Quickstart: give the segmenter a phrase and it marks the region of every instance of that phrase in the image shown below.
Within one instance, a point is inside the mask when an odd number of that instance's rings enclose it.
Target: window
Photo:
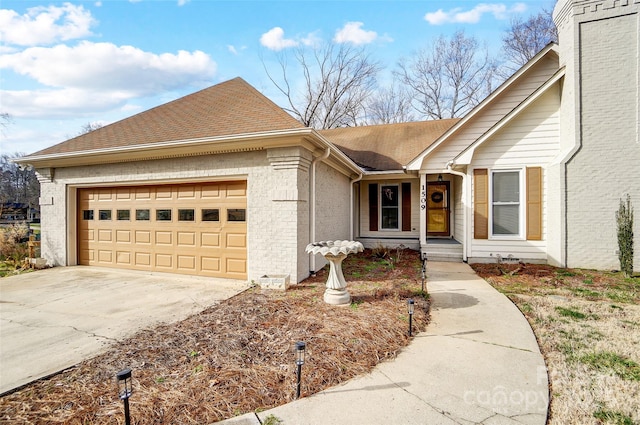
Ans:
[[[227,220],[230,222],[244,222],[245,220],[245,209],[229,209],[227,210],[228,216]]]
[[[136,220],[141,221],[146,221],[150,220],[150,210],[148,209],[137,209],[136,212]]]
[[[156,210],[156,220],[159,221],[171,221],[171,209],[160,209]]]
[[[99,210],[99,220],[111,220],[112,211],[110,210]]]
[[[94,218],[94,211],[92,210],[83,210],[83,220],[93,220]]]
[[[181,221],[194,221],[195,219],[194,209],[179,209],[178,212],[178,220]]]
[[[117,210],[117,220],[126,220],[126,221],[130,220],[130,210]]]
[[[381,199],[381,229],[399,229],[399,189],[398,185],[382,185],[380,197]]]
[[[521,184],[521,171],[492,171],[492,198],[491,211],[492,215],[491,224],[491,234],[494,236],[521,236],[521,192],[520,188]]]
[[[218,222],[219,220],[219,209],[203,209],[202,212],[202,221],[211,221]]]

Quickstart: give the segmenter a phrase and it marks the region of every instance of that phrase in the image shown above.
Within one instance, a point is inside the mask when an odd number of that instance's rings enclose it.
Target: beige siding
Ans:
[[[441,145],[425,160],[422,169],[430,173],[437,173],[444,169],[449,161],[471,144],[538,88],[558,70],[558,63],[553,54],[538,63],[514,84],[476,115],[458,132]]]
[[[550,191],[548,174],[544,169],[559,155],[559,100],[558,89],[555,85],[545,93],[498,132],[476,149],[472,164],[473,168],[504,169],[512,168],[521,170],[524,176],[525,167],[543,167],[543,236],[541,241],[526,241],[524,232],[520,240],[491,239],[483,240],[473,239],[469,256],[473,261],[483,258],[494,259],[498,254],[504,257],[511,255],[522,260],[547,261],[547,242],[546,233],[548,216],[546,208]],[[526,208],[523,202],[521,209]],[[526,217],[521,215],[525,221]]]

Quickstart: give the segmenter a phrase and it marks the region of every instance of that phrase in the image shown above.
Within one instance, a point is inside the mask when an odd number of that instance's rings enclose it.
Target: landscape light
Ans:
[[[296,395],[296,399],[300,397],[301,377],[301,370],[305,360],[305,352],[306,344],[300,341],[295,343],[295,348],[296,356],[297,374]]]
[[[412,318],[414,311],[414,304],[415,304],[413,299],[409,299],[407,300],[409,319],[409,336],[412,336]]]
[[[132,386],[132,372],[130,368],[127,368],[117,373],[118,393],[119,398],[124,401],[125,424],[130,425],[129,402],[129,398],[132,394],[133,391]]]

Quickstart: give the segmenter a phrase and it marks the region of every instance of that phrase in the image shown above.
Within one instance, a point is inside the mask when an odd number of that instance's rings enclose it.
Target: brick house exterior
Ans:
[[[36,167],[42,187],[42,254],[51,265],[92,264],[256,280],[266,274],[288,274],[298,282],[325,264],[323,258],[306,255],[303,248],[313,240],[358,239],[368,246],[403,246],[422,250],[429,259],[477,262],[513,259],[572,267],[618,269],[615,215],[620,199],[628,193],[636,207],[640,201],[640,0],[559,0],[553,14],[559,30],[559,44],[550,44],[462,119],[360,127],[317,131],[305,128],[241,79],[228,81],[20,159]],[[181,196],[192,192],[197,187],[203,197],[188,208],[181,205]],[[168,212],[177,230],[161,235],[161,212]],[[635,249],[635,269],[640,268],[640,249]],[[226,191],[226,199],[204,195]],[[635,234],[640,235],[640,223],[636,219]]]

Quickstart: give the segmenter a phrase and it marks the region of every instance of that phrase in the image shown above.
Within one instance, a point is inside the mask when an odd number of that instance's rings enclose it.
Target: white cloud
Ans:
[[[33,47],[17,53],[0,56],[0,68],[10,69],[19,74],[29,76],[44,85],[52,87],[75,88],[95,90],[116,90],[130,92],[139,95],[146,95],[187,85],[195,81],[209,80],[215,74],[216,65],[206,53],[200,51],[156,54],[130,46],[117,46],[111,43],[95,43],[84,41],[73,47],[59,45],[49,48]]]
[[[378,34],[374,31],[367,31],[362,29],[363,23],[361,22],[347,22],[344,27],[336,31],[334,38],[334,41],[338,43],[351,43],[357,45],[368,44],[374,41],[378,38]]]
[[[55,89],[11,91],[0,91],[3,99],[3,107],[17,118],[41,118],[48,119],[60,117],[77,116],[123,107],[130,96],[124,92],[103,92],[71,88],[69,89]]]
[[[227,45],[227,47],[228,51],[235,55],[241,54],[240,53],[240,52],[247,49],[247,46],[242,46],[238,48],[237,48],[233,45]]]
[[[280,27],[275,27],[263,34],[260,38],[260,43],[264,46],[271,50],[279,51],[286,48],[298,46],[299,42],[293,39],[288,39],[284,38],[284,30]]]
[[[187,4],[191,0],[178,0],[178,6],[183,6]]]
[[[525,3],[515,3],[513,6],[509,7],[502,3],[486,4],[488,3],[480,3],[472,9],[466,11],[461,8],[455,8],[448,11],[444,11],[440,9],[435,12],[427,13],[423,18],[432,25],[440,25],[448,23],[467,23],[474,24],[479,22],[484,14],[492,14],[495,19],[502,20],[508,19],[512,15],[516,13],[521,13],[527,9]]]
[[[45,45],[53,44],[62,40],[70,40],[88,36],[92,34],[90,28],[97,23],[89,11],[85,10],[82,5],[74,5],[70,3],[65,3],[61,6],[42,6],[29,8],[23,16],[13,10],[7,9],[0,9],[0,40],[5,44],[22,46]]]
[[[94,43],[85,41],[73,47],[58,45],[50,48],[32,47],[20,52],[0,56],[0,69],[9,69],[19,74],[30,77],[48,88],[26,91],[2,91],[3,107],[15,116],[34,117],[62,116],[72,114],[82,114],[91,111],[103,111],[123,106],[129,99],[170,91],[211,81],[216,71],[216,63],[202,51],[155,54],[130,46],[119,46],[109,43]]]

